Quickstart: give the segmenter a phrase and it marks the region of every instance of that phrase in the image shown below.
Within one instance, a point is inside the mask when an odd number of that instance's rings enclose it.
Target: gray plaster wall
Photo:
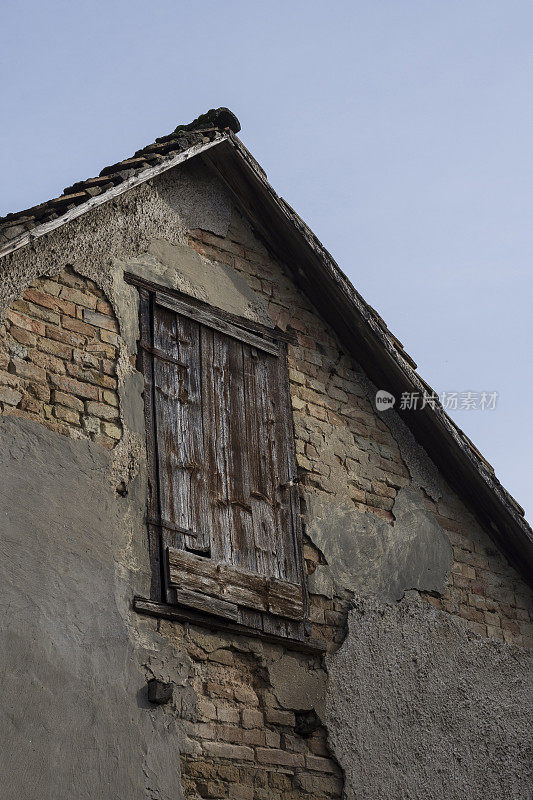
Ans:
[[[369,595],[398,600],[411,590],[443,592],[453,561],[452,547],[445,533],[425,506],[418,489],[401,488],[396,496],[392,511],[395,520],[392,524],[370,512],[355,511],[352,505],[335,502],[312,504],[307,533],[321,552],[326,563],[319,566],[310,578],[310,591],[330,597],[347,590],[359,596]]]
[[[375,600],[358,601],[350,614],[348,635],[340,651],[328,659],[329,682],[326,703],[326,717],[330,743],[345,774],[345,800],[530,800],[533,796],[533,751],[531,735],[533,718],[532,651],[477,637],[449,616],[426,605],[405,603],[385,604]]]
[[[181,797],[179,752],[188,746],[171,712],[147,703],[145,692],[151,654],[162,653],[176,685],[186,688],[188,664],[183,652],[168,653],[168,644],[157,634],[153,620],[133,618],[129,606],[133,590],[146,591],[146,573],[141,569],[145,543],[137,537],[131,517],[136,504],[119,496],[110,482],[110,454],[89,441],[75,441],[50,432],[37,423],[3,417],[0,421],[0,452],[2,456],[0,564],[0,614],[1,618],[0,679],[2,698],[0,705],[0,796],[5,800],[88,800],[115,798],[122,800],[174,800]]]

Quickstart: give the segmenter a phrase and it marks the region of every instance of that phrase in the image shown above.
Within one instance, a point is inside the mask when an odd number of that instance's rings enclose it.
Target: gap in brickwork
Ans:
[[[0,328],[0,414],[31,419],[62,435],[91,439],[110,450],[122,436],[117,389],[116,367],[118,352],[118,325],[111,305],[100,288],[93,281],[78,274],[67,266],[58,276],[39,278],[9,307],[4,324]]]
[[[267,671],[257,655],[235,650],[231,643],[222,644],[218,636],[220,646],[213,650],[208,636],[199,633],[185,643],[194,665],[191,683],[197,695],[197,716],[190,721],[188,732],[192,751],[181,755],[182,783],[187,800],[203,798],[227,798],[231,800],[329,800],[342,797],[343,783],[342,771],[328,750],[326,729],[320,723],[306,735],[297,732],[297,718],[294,711],[281,707],[269,683]]]

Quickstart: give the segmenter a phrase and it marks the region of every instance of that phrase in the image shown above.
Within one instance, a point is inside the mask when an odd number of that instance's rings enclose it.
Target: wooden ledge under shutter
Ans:
[[[174,548],[167,548],[169,583],[176,590],[178,603],[231,619],[237,619],[239,606],[294,620],[303,621],[304,612],[303,591],[301,585],[282,580],[277,578],[264,576],[238,569],[225,563],[215,563],[208,559]]]

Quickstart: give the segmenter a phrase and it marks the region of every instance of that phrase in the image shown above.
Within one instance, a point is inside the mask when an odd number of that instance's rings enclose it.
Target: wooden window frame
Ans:
[[[140,599],[142,613],[152,613],[157,606],[162,616],[183,617],[199,624],[208,624],[214,627],[235,629],[264,638],[295,643],[308,641],[311,650],[323,649],[310,641],[309,605],[303,549],[294,431],[288,369],[288,344],[296,340],[289,334],[223,311],[179,293],[127,274],[125,280],[138,288],[140,300],[138,366],[143,372],[145,383],[144,399],[146,431],[148,479],[147,528],[152,581],[149,601]],[[280,376],[279,388],[287,434],[288,464],[292,480],[289,485],[291,518],[290,533],[299,585],[302,591],[302,616],[298,619],[281,618],[269,610],[245,616],[245,623],[216,618],[216,603],[206,602],[204,612],[198,605],[193,609],[180,602],[180,594],[175,592],[173,602],[169,602],[168,591],[167,557],[163,550],[162,529],[167,523],[161,520],[157,458],[156,417],[154,406],[154,359],[161,358],[172,361],[167,354],[154,347],[154,310],[156,303],[239,341],[274,355],[280,359]],[[284,602],[282,595],[273,605],[274,609]],[[183,588],[181,596],[186,598],[187,590]],[[222,561],[212,560],[214,564],[224,565]]]

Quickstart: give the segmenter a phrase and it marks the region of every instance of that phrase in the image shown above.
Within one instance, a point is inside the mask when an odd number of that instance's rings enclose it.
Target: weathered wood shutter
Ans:
[[[297,634],[296,620],[303,620],[304,602],[294,476],[293,438],[284,344],[222,320],[215,315],[160,293],[150,296],[151,309],[144,312],[144,350],[149,356],[148,405],[153,427],[154,473],[157,483],[157,504],[152,497],[150,523],[158,530],[165,599],[273,632]]]

